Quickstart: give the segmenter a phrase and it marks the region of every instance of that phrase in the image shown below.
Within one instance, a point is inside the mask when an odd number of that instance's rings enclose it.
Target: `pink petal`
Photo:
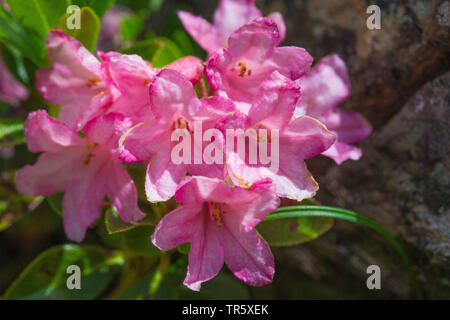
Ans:
[[[127,163],[146,161],[150,160],[154,154],[158,151],[160,142],[171,140],[167,130],[167,124],[155,120],[148,122],[140,123],[127,130],[121,137],[119,141],[119,147],[118,152],[121,160]]]
[[[248,117],[249,125],[253,126],[259,123],[268,128],[282,128],[289,123],[294,112],[297,101],[300,96],[300,89],[296,83],[288,78],[284,77],[275,70],[261,86],[254,102],[249,112]]]
[[[39,110],[29,114],[25,123],[24,132],[28,148],[32,152],[41,152],[45,151],[55,153],[61,153],[65,148],[82,144],[82,139],[69,126],[62,122],[48,116],[47,112],[44,110]]]
[[[222,47],[226,47],[226,43],[228,38],[232,33],[245,24],[253,20],[262,16],[261,12],[254,5],[255,0],[221,0],[218,7],[215,12],[214,17],[214,27],[217,31],[219,35]]]
[[[270,179],[263,179],[252,184],[250,188],[242,188],[236,187],[232,188],[232,194],[229,199],[226,200],[227,211],[231,213],[230,219],[236,219],[236,223],[238,223],[245,228],[245,231],[249,231],[259,223],[264,220],[267,215],[275,211],[279,205],[279,199],[276,194],[274,185]]]
[[[240,56],[244,54],[247,56],[259,57],[259,59],[262,59],[262,54],[266,53],[279,44],[280,38],[277,26],[273,20],[266,18],[258,18],[242,26],[231,34],[228,40],[228,47],[234,56]]]
[[[19,192],[32,196],[36,196],[40,195],[47,196],[56,193],[63,192],[73,178],[75,173],[82,169],[80,166],[85,156],[79,152],[78,148],[70,148],[65,151],[64,154],[54,154],[44,153],[40,155],[37,161],[34,165],[28,165],[18,170],[15,176],[15,183]]]
[[[286,33],[286,27],[282,14],[278,12],[274,12],[270,14],[267,17],[273,20],[277,25],[280,36],[280,40],[282,41],[285,37]]]
[[[199,58],[191,56],[187,56],[177,60],[174,62],[164,67],[164,69],[169,69],[174,70],[179,72],[189,80],[194,86],[202,78],[203,74],[203,62]]]
[[[28,97],[28,91],[24,85],[14,78],[7,67],[4,63],[0,52],[0,100],[8,103],[16,107],[22,100],[26,100]]]
[[[189,264],[186,278],[184,284],[193,290],[198,291],[200,290],[201,283],[209,280],[218,274],[223,265],[224,260],[223,255],[223,251],[215,233],[217,227],[210,222],[207,213],[203,211],[201,206],[182,206],[164,216],[158,224],[152,237],[152,241],[154,245],[163,250],[168,250],[179,245],[187,242],[191,243],[189,255]]]
[[[178,16],[186,30],[199,45],[210,54],[211,54],[216,50],[222,47],[221,41],[217,31],[209,22],[198,16],[195,16],[190,13],[183,11],[179,11]]]
[[[179,186],[175,195],[177,202],[183,205],[197,205],[203,202],[221,202],[225,199],[230,199],[232,194],[232,189],[228,187],[226,183],[222,180],[198,176],[199,177],[187,177]]]
[[[370,135],[371,131],[371,126],[364,117],[359,114],[355,112],[338,109],[335,111],[328,114],[322,117],[324,123],[328,128],[330,130],[336,133],[338,137],[338,141],[346,143],[355,143],[360,141],[364,139]]]
[[[334,160],[338,165],[345,161],[350,159],[353,160],[359,160],[362,155],[362,150],[354,146],[344,143],[340,142],[336,142],[334,145],[324,152],[322,154]]]
[[[309,172],[304,161],[294,156],[288,156],[288,157],[280,159],[280,168],[276,174],[269,176],[273,181],[276,186],[277,195],[280,197],[284,197],[300,201],[314,197],[319,188],[316,182]]]
[[[103,62],[113,85],[117,87],[120,92],[115,99],[114,103],[109,111],[121,113],[132,119],[135,123],[151,119],[150,102],[150,98],[148,93],[150,84],[157,72],[157,69],[153,69],[150,64],[137,55],[126,55],[115,52],[111,52],[105,53],[99,52],[99,56]]]
[[[122,220],[126,222],[137,222],[146,216],[141,211],[137,205],[138,201],[138,197],[136,187],[133,181],[123,166],[119,161],[112,159],[106,170],[107,179],[106,186],[106,193],[109,199],[113,204]]]
[[[184,283],[188,288],[195,291],[199,291],[202,283],[211,279],[217,275],[223,266],[224,260],[224,250],[217,233],[217,226],[211,222],[210,217],[203,212],[197,220],[197,226],[193,228],[196,231],[193,236],[189,253],[189,262],[187,274]]]
[[[80,243],[83,239],[88,227],[100,216],[106,192],[105,187],[106,177],[102,169],[102,161],[92,161],[89,166],[85,166],[83,172],[79,174],[76,178],[69,183],[68,187],[65,191],[63,202],[63,222],[65,231],[69,239]]]
[[[127,118],[121,114],[115,113],[110,113],[108,114],[99,116],[88,122],[85,127],[84,131],[89,141],[95,142],[103,146],[106,146],[112,150],[118,149],[118,143],[121,136],[133,126],[131,120]]]
[[[46,42],[48,59],[52,62],[52,66],[38,70],[36,74],[36,88],[41,93],[44,98],[52,103],[63,107],[60,118],[74,128],[81,129],[85,122],[89,120],[84,113],[94,113],[106,106],[109,102],[109,92],[107,92],[104,82],[104,76],[100,62],[77,41],[69,37],[59,30],[52,30],[49,34]],[[97,105],[91,106],[91,101],[93,97],[98,97]]]
[[[246,230],[239,225],[237,220],[232,219],[232,213],[225,215],[223,221],[223,225],[219,234],[219,240],[224,251],[225,261],[228,267],[238,279],[249,285],[256,286],[261,286],[269,283],[273,280],[274,270],[274,259],[269,246],[258,234],[255,230]]]
[[[198,223],[199,215],[203,214],[201,207],[195,206],[182,206],[165,215],[160,221],[156,227],[152,237],[152,241],[155,246],[162,250],[169,250],[180,245],[191,241],[194,236],[194,234],[202,230],[198,230]]]
[[[307,74],[298,80],[302,93],[302,98],[307,107],[307,114],[311,116],[319,118],[342,103],[349,95],[350,91],[350,84],[344,61],[336,55],[332,55],[323,59]]]
[[[293,80],[297,79],[307,72],[312,62],[312,58],[304,49],[295,47],[276,47],[280,41],[277,26],[272,20],[265,18],[259,18],[241,27],[229,37],[229,48],[219,50],[209,58],[205,65],[205,74],[211,86],[220,93],[225,92],[228,97],[235,102],[251,103],[256,96],[262,83],[275,71]]]
[[[169,141],[161,143],[160,148],[150,161],[147,168],[145,186],[147,198],[150,202],[166,201],[174,195],[177,188],[182,179],[186,176],[187,170],[186,165],[182,164],[174,164],[171,159],[171,152],[174,144]]]
[[[201,110],[201,102],[197,97],[192,85],[191,82],[178,72],[173,70],[165,69],[159,72],[150,87],[150,97],[151,109],[155,116],[160,119],[164,119],[171,124],[172,120],[176,119],[180,116],[185,116],[192,115],[197,110]]]
[[[329,131],[322,123],[315,119],[308,116],[304,116],[291,121],[287,127],[280,133],[280,158],[283,158],[283,154],[295,155],[301,159],[308,159],[323,152],[333,145],[336,140],[336,135]]]

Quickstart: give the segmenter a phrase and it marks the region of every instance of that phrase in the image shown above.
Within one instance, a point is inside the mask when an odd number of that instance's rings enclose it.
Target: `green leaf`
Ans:
[[[125,14],[121,17],[120,26],[120,31],[123,41],[131,41],[136,38],[143,28],[144,22],[148,15],[148,10],[142,10],[135,14]]]
[[[23,121],[20,119],[0,119],[0,148],[16,146],[25,142],[25,139],[23,131],[24,125]]]
[[[125,222],[120,218],[115,209],[112,207],[108,208],[105,214],[105,223],[106,229],[109,234],[113,234],[117,233],[124,232],[131,230],[140,226],[155,226],[157,223],[154,218],[154,217],[148,214],[147,216],[136,224],[133,224]]]
[[[9,45],[1,43],[0,45],[1,49],[1,57],[3,61],[12,75],[22,83],[28,86],[29,84],[29,78],[24,64],[23,57],[19,50]]]
[[[17,133],[23,132],[24,126],[24,122],[20,119],[0,119],[0,139],[5,137],[5,136]]]
[[[44,41],[35,34],[25,31],[23,27],[20,25],[0,6],[0,39],[2,42],[14,47],[20,51],[20,52],[37,66],[41,66],[45,63],[44,50]]]
[[[72,5],[77,5],[81,8],[82,7],[89,7],[94,10],[97,15],[100,19],[113,4],[116,0],[71,0]]]
[[[266,222],[284,219],[288,219],[304,217],[326,217],[344,220],[364,225],[372,229],[380,234],[389,241],[409,271],[418,297],[422,297],[421,289],[410,261],[406,253],[399,242],[383,227],[374,221],[355,212],[339,208],[320,206],[292,206],[290,207],[281,207],[274,213],[267,216],[265,220]]]
[[[49,205],[55,213],[60,214],[58,215],[62,216],[62,205],[64,194],[65,193],[60,193],[56,194],[49,196],[46,198]]]
[[[7,290],[3,298],[6,300],[21,299],[92,299],[98,297],[105,289],[120,268],[123,263],[123,259],[119,253],[115,252],[109,253],[100,247],[65,244],[67,245],[58,246],[51,248],[41,254],[33,261],[29,264],[26,268]],[[76,265],[80,267],[81,271],[81,290],[75,289],[71,290],[67,288],[67,279],[71,275],[67,274],[67,268],[71,265]]]
[[[303,243],[313,240],[320,236],[329,230],[333,223],[333,219],[326,217],[296,217],[292,218],[268,221],[264,221],[257,226],[257,229],[265,240],[272,246],[276,247],[297,245]]]
[[[69,0],[7,0],[13,17],[27,30],[37,35],[42,39],[45,39],[48,33],[55,25],[61,16],[66,13],[67,8],[70,4]]]
[[[138,54],[144,59],[151,62],[154,67],[159,68],[167,65],[182,57],[183,57],[183,53],[176,43],[169,39],[161,37],[157,37],[149,40],[145,40],[136,42],[131,46],[121,51],[126,54]]]
[[[189,254],[190,248],[190,243],[186,243],[181,245],[177,247],[176,247],[178,251],[179,252],[186,255]]]
[[[82,43],[88,50],[92,52],[95,48],[97,43],[98,37],[100,30],[100,20],[95,12],[89,7],[83,7],[80,11],[80,29],[73,29],[71,30],[67,28],[67,19],[71,14],[66,14],[61,17],[57,23],[56,27],[64,32],[68,35],[76,39]]]
[[[159,255],[162,251],[157,248],[152,244],[151,240],[151,236],[154,231],[154,227],[146,226],[141,226],[123,233],[123,250],[135,255],[144,256],[148,256]]]

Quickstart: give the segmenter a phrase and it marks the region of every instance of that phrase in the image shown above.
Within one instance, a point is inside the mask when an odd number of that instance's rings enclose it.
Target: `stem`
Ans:
[[[160,262],[153,275],[150,281],[149,288],[149,294],[144,298],[147,300],[152,299],[159,288],[164,278],[167,273],[170,266],[171,256],[172,252],[167,252],[163,254],[162,253],[160,260]]]

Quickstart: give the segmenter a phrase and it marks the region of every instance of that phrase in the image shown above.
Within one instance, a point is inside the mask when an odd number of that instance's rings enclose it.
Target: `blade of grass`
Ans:
[[[329,217],[344,220],[361,224],[367,226],[380,234],[390,242],[398,254],[409,270],[416,294],[419,299],[423,299],[422,291],[411,263],[406,253],[399,242],[383,227],[374,221],[355,212],[339,208],[322,206],[292,206],[290,207],[282,207],[280,208],[272,214],[266,217],[265,221],[289,218],[310,216],[323,217]]]

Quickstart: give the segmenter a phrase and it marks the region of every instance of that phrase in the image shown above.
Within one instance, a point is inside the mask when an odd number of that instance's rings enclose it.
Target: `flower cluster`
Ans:
[[[255,226],[278,208],[280,196],[300,201],[314,196],[319,187],[306,168],[305,160],[320,154],[332,157],[338,164],[347,159],[359,159],[361,151],[350,144],[365,138],[370,132],[370,126],[357,113],[341,110],[337,106],[349,95],[349,80],[343,61],[336,55],[328,56],[310,70],[313,59],[303,48],[279,46],[285,32],[284,22],[279,12],[264,18],[251,0],[222,0],[211,24],[186,12],[180,12],[179,16],[187,31],[210,55],[205,63],[194,57],[185,57],[163,68],[156,69],[137,55],[127,55],[116,52],[98,52],[98,59],[76,41],[57,30],[51,31],[46,42],[48,60],[51,65],[38,71],[35,86],[47,101],[62,107],[57,118],[51,118],[44,109],[31,113],[24,126],[28,147],[32,152],[41,153],[37,162],[18,171],[15,179],[19,191],[31,195],[49,195],[63,191],[63,217],[66,234],[74,241],[82,241],[88,228],[100,215],[106,196],[125,222],[136,223],[145,216],[137,205],[137,189],[122,163],[143,162],[146,166],[145,192],[150,202],[166,201],[174,196],[180,206],[160,219],[152,237],[153,245],[165,251],[185,243],[190,242],[189,264],[185,285],[194,290],[199,290],[202,283],[216,276],[225,262],[236,277],[248,284],[258,286],[271,282],[274,274],[274,261],[268,245],[255,230]],[[188,152],[193,161],[175,164],[172,155],[178,144],[173,140],[174,132],[181,129],[189,140],[199,122],[203,129],[213,129],[224,134],[228,130],[275,129],[278,136],[250,136],[245,138],[257,140],[263,139],[270,144],[276,139],[279,146],[278,165],[276,169],[263,163],[247,163],[251,150],[247,148],[244,154],[229,148],[220,136],[210,137],[214,151],[202,139],[189,142],[192,149],[213,158],[219,153],[225,154],[226,159],[239,158],[243,161],[197,161],[195,152]],[[195,84],[202,83],[204,75],[210,88],[209,95],[195,93]]]

